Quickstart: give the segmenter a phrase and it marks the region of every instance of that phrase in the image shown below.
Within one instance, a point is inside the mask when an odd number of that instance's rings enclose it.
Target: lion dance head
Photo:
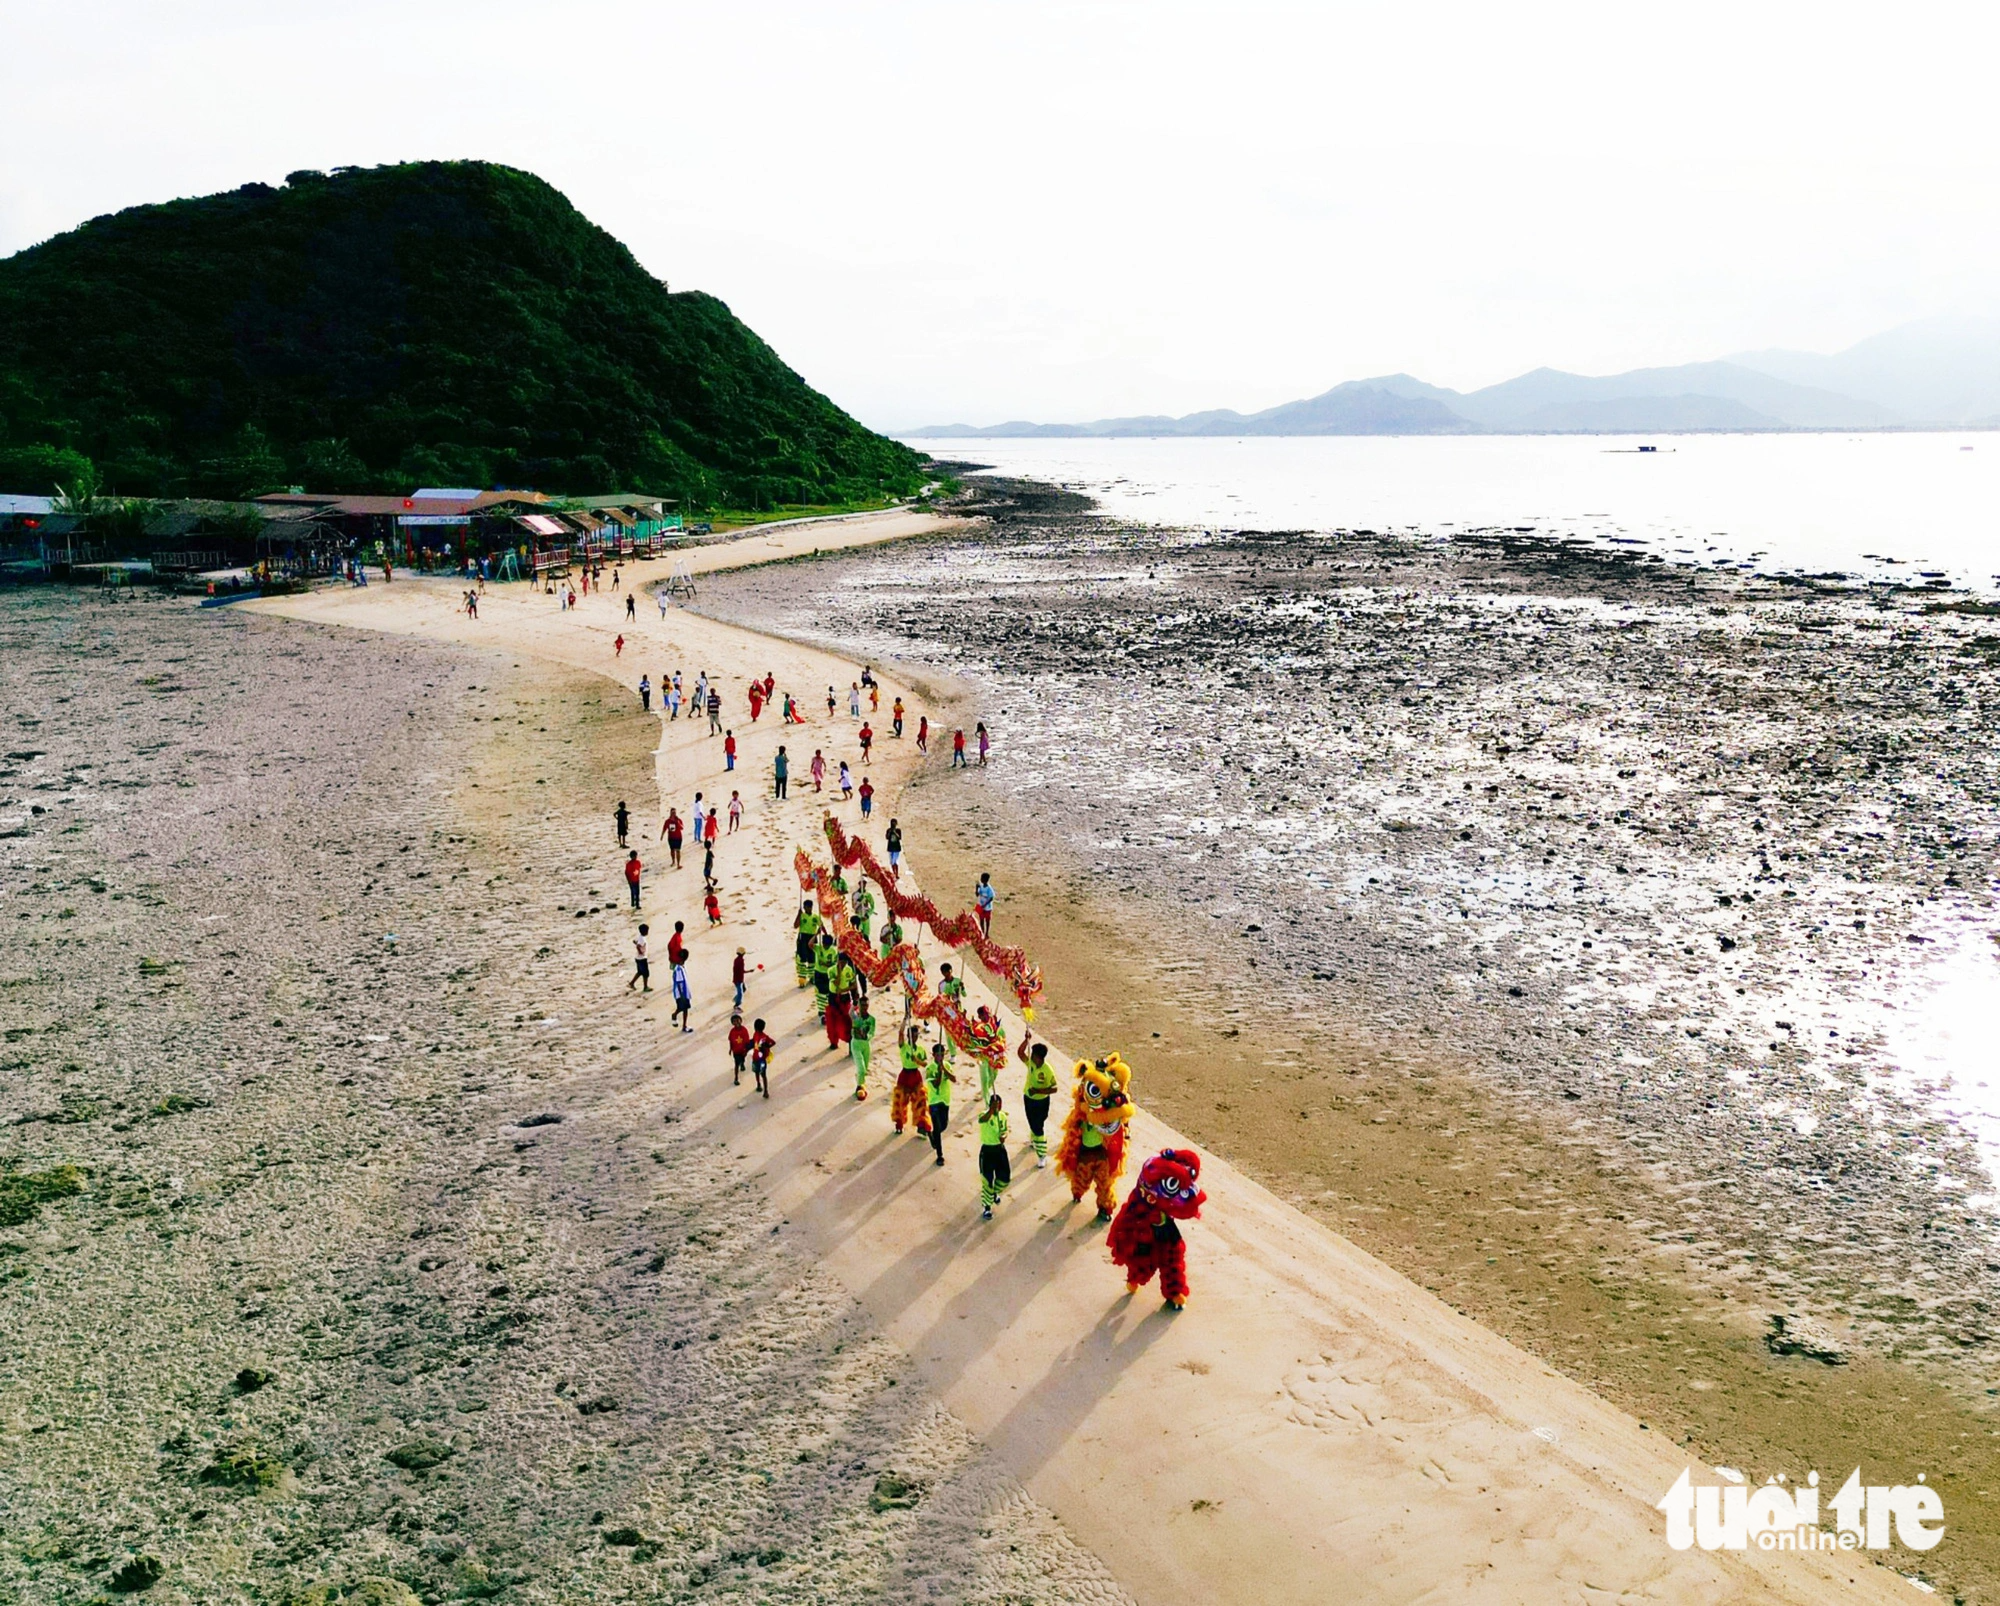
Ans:
[[[1102,1130],[1120,1127],[1134,1113],[1129,1092],[1132,1071],[1114,1051],[1097,1061],[1078,1061],[1075,1067],[1076,1085],[1073,1098],[1083,1120]]]
[[[1207,1196],[1199,1186],[1200,1159],[1193,1150],[1166,1149],[1144,1160],[1135,1183],[1135,1192],[1149,1204],[1169,1216],[1182,1220],[1196,1219]]]

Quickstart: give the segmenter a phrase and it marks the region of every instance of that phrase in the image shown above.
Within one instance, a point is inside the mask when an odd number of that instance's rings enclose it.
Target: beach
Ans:
[[[1147,1600],[1864,1599],[1909,1593],[1889,1569],[1853,1556],[1670,1553],[1652,1505],[1698,1454],[1409,1280],[1282,1195],[1193,1101],[1196,1060],[1169,1058],[1184,1021],[1143,1022],[1159,987],[1105,911],[1028,855],[1004,865],[1000,933],[1044,962],[1058,1060],[1119,1048],[1135,1064],[1140,1151],[1194,1139],[1211,1203],[1189,1235],[1194,1301],[1178,1316],[1122,1289],[1094,1225],[1048,1174],[1023,1168],[992,1224],[979,1221],[970,1138],[955,1117],[942,1171],[919,1140],[890,1134],[880,1045],[877,1101],[858,1102],[791,977],[792,853],[824,844],[804,755],[857,758],[844,692],[869,659],[596,592],[571,614],[528,586],[491,587],[470,619],[452,581],[406,578],[214,610],[43,593],[8,601],[10,703],[23,710],[8,782],[44,812],[11,811],[6,1093],[19,1170],[86,1179],[8,1232],[6,1461],[24,1492],[3,1552],[14,1588],[61,1599],[137,1555],[160,1561],[156,1598],[245,1599],[380,1578],[424,1598]],[[910,747],[881,737],[871,769],[880,821],[908,804],[913,874],[948,909],[968,901],[976,848],[1027,840],[961,777],[947,806]],[[916,514],[769,530],[687,553],[694,575],[940,532]],[[697,870],[666,871],[656,821],[700,792],[746,799],[744,831],[718,845],[724,923],[704,930]],[[665,993],[627,994],[635,919],[689,925],[695,1033],[674,1031]],[[768,1103],[732,1081],[721,1041],[735,947],[757,964],[747,1001],[780,1042]],[[642,714],[632,687],[670,671],[713,676],[743,755],[731,773],[705,723]],[[948,729],[954,687],[876,660],[885,717],[896,693]],[[768,671],[809,716],[790,732],[748,721],[742,686]],[[627,909],[610,809],[627,799],[645,872],[639,917]],[[1253,1013],[1240,1046],[1200,1045],[1213,1093],[1276,1029]],[[1420,1093],[1397,1091],[1397,1135],[1440,1129]],[[783,739],[795,760],[789,801],[769,799],[771,753]],[[666,562],[626,567],[624,588],[665,580]]]

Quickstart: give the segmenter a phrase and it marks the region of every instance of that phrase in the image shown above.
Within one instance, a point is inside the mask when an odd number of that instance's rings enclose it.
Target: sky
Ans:
[[[427,0],[0,0],[0,59],[10,64],[0,145],[0,256],[109,210],[337,165],[476,156],[539,173],[671,285],[718,294],[813,384],[876,428],[1272,406],[1356,377],[1400,371],[1465,390],[1541,365],[1597,374],[1773,346],[1829,351],[1920,315],[2000,312],[1990,266],[2000,259],[2000,152],[1988,111],[2000,15],[1993,7],[1784,5],[1329,4],[951,0],[935,4]]]

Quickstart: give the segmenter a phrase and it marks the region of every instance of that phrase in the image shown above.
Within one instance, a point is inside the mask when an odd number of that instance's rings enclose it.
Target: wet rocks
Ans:
[[[139,1593],[148,1590],[165,1575],[165,1565],[158,1556],[142,1553],[130,1557],[111,1573],[107,1586],[110,1591],[117,1594]]]
[[[398,1467],[408,1471],[425,1471],[439,1466],[455,1453],[450,1444],[434,1439],[416,1439],[397,1446],[384,1453],[383,1459]]]
[[[1846,1365],[1849,1358],[1843,1345],[1836,1335],[1820,1321],[1807,1314],[1771,1314],[1764,1343],[1771,1353],[1783,1356],[1800,1356],[1832,1365]]]

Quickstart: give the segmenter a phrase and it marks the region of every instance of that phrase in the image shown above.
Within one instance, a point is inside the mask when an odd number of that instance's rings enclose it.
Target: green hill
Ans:
[[[0,262],[0,491],[41,491],[90,462],[102,488],[126,495],[242,496],[294,483],[327,490],[406,490],[420,484],[504,485],[555,492],[650,491],[702,506],[848,501],[916,487],[921,457],[866,429],[810,387],[720,301],[702,292],[672,292],[543,180],[499,165],[454,161],[291,175],[281,190],[264,184],[105,216]]]

